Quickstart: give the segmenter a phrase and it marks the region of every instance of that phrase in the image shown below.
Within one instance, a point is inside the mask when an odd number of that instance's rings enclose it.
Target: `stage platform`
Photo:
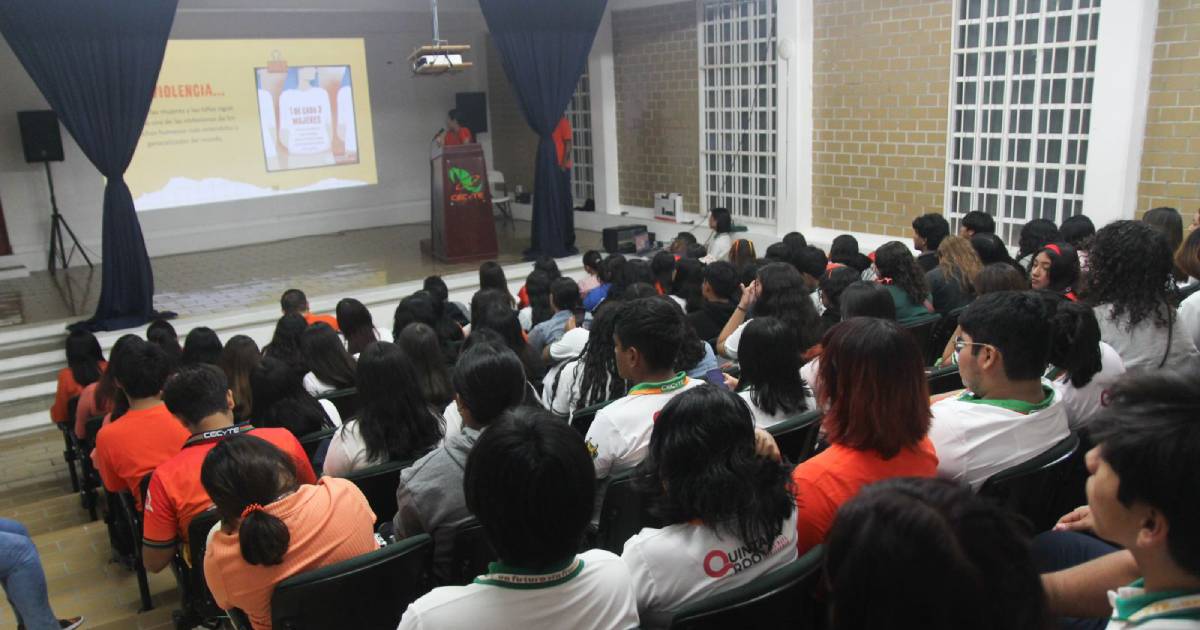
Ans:
[[[249,246],[155,258],[156,309],[175,311],[180,317],[172,322],[182,339],[192,327],[207,326],[214,329],[223,341],[236,334],[248,334],[261,345],[267,343],[279,314],[278,299],[283,290],[293,287],[304,289],[315,312],[330,312],[342,297],[356,297],[370,309],[377,327],[387,335],[397,301],[419,288],[426,275],[443,275],[454,301],[467,302],[477,288],[477,263],[442,264],[420,254],[419,240],[428,237],[428,224],[414,224],[314,236]],[[56,372],[64,366],[63,344],[66,324],[91,315],[99,292],[100,269],[90,274],[86,267],[56,277],[41,271],[22,279],[0,280],[0,374],[0,436],[39,429],[49,424],[48,410],[54,394]],[[531,265],[521,261],[521,254],[529,245],[529,223],[518,220],[513,226],[497,223],[501,261],[514,293],[522,285]],[[577,245],[581,252],[600,245],[600,233],[577,230]],[[560,270],[575,277],[582,274],[581,255],[559,260]],[[107,355],[114,341],[129,330],[98,334]]]

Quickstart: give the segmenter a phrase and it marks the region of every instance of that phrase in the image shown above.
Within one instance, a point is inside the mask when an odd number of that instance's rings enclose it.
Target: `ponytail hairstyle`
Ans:
[[[930,296],[924,273],[912,255],[908,247],[896,240],[885,244],[876,250],[875,264],[880,278],[901,289],[910,299],[915,304],[921,304]]]
[[[1047,290],[1037,292],[1043,297],[1052,327],[1049,361],[1051,365],[1064,371],[1072,385],[1077,389],[1088,385],[1094,376],[1102,370],[1102,357],[1100,348],[1101,332],[1094,311],[1086,305],[1070,301],[1054,291]]]
[[[201,470],[201,483],[215,505],[224,525],[228,527],[236,523],[241,553],[244,560],[251,565],[274,566],[282,563],[290,542],[290,533],[283,521],[262,509],[279,500],[281,495],[295,491],[299,486],[293,460],[269,442],[248,434],[232,435],[221,441],[206,455]]]
[[[666,292],[670,292],[673,286],[677,267],[677,262],[674,255],[666,250],[663,250],[656,253],[652,258],[650,262],[650,268],[656,285]]]
[[[525,285],[531,311],[531,328],[553,317],[553,310],[550,303],[550,297],[552,278],[544,271],[534,269],[527,277]]]
[[[99,380],[101,373],[99,363],[104,361],[102,349],[96,337],[91,332],[83,330],[71,331],[66,341],[65,349],[68,366],[74,379],[80,387],[84,387]]]

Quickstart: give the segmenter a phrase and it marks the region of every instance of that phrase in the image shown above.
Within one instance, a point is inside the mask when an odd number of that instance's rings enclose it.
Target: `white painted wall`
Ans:
[[[416,78],[410,72],[406,58],[413,48],[431,39],[431,17],[425,2],[347,2],[338,9],[329,2],[257,4],[252,10],[231,2],[223,6],[216,0],[184,0],[176,18],[171,38],[361,37],[365,39],[379,183],[373,186],[150,211],[138,214],[151,256],[202,250],[385,225],[428,221],[428,143],[453,104],[456,91],[487,91],[486,63],[478,63],[473,70],[454,76]],[[49,199],[42,165],[24,163],[15,111],[49,107],[7,44],[0,44],[0,75],[5,78],[5,91],[0,103],[0,200],[15,256],[31,269],[45,268],[49,222]],[[99,253],[103,180],[64,129],[65,162],[52,164],[59,209],[85,246]],[[469,2],[441,12],[442,37],[457,43],[471,43],[476,62],[484,50],[485,25],[481,14]],[[490,161],[491,139],[486,133],[479,138]]]

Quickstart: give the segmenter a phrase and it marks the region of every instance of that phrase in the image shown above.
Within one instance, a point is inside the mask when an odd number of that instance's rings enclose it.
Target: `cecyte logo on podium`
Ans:
[[[465,168],[455,166],[448,169],[448,178],[454,186],[454,190],[449,196],[452,203],[467,203],[471,201],[485,201],[481,174],[471,172]]]

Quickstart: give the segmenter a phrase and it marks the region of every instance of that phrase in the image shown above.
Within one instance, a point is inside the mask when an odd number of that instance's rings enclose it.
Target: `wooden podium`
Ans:
[[[498,247],[485,159],[480,144],[466,144],[435,148],[431,161],[431,254],[439,262],[459,262],[494,259],[498,252]]]

